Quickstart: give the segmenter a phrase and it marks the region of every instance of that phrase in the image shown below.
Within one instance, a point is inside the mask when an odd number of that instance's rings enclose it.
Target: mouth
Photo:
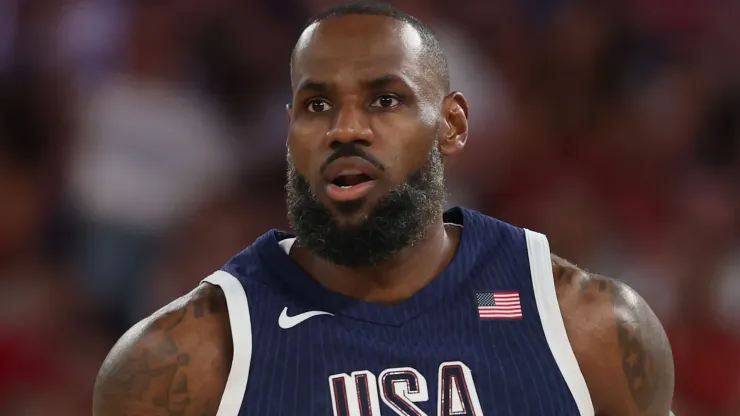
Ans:
[[[362,173],[352,173],[339,175],[332,182],[327,185],[326,190],[328,196],[333,200],[339,202],[346,202],[360,199],[366,196],[375,185],[376,181],[366,174]]]
[[[335,185],[341,188],[350,188],[361,184],[366,182],[373,181],[373,178],[367,174],[363,173],[349,173],[347,174],[342,174],[334,179],[331,184]]]
[[[341,202],[352,201],[365,197],[376,184],[377,173],[374,167],[368,162],[360,158],[352,157],[340,159],[333,163],[328,170],[326,190],[328,197],[335,201]]]

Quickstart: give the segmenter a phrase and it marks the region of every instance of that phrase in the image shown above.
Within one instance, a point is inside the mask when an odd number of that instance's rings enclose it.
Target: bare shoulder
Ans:
[[[567,333],[588,386],[598,415],[636,415],[665,416],[669,414],[674,388],[674,369],[671,348],[662,325],[645,301],[632,289],[617,280],[587,272],[553,254],[552,262],[557,294]]]
[[[128,416],[132,415],[165,416],[173,415],[184,416],[215,416],[225,387],[232,357],[231,335],[225,298],[220,288],[207,284],[202,284],[190,293],[176,300],[134,326],[116,343],[101,367],[95,385],[93,401],[93,416]]]

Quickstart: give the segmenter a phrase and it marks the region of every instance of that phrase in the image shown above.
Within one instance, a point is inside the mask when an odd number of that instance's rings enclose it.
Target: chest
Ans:
[[[368,416],[396,415],[576,415],[577,411],[543,335],[539,320],[528,299],[521,299],[521,318],[482,319],[475,293],[458,299],[454,304],[441,305],[400,326],[381,325],[338,315],[318,314],[274,308],[255,317],[261,321],[254,333],[251,371],[241,414]]]

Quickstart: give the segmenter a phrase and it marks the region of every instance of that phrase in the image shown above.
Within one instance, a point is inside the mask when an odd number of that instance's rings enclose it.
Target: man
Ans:
[[[450,92],[444,55],[433,34],[420,22],[384,4],[354,3],[329,10],[314,20],[298,40],[291,62],[293,94],[288,142],[288,209],[294,235],[271,230],[197,288],[132,328],[115,346],[102,367],[95,387],[94,416],[153,415],[504,415],[669,415],[674,381],[671,349],[659,321],[640,297],[620,282],[586,272],[550,253],[546,237],[459,207],[443,214],[443,160],[463,150],[468,134],[468,107],[461,93]]]

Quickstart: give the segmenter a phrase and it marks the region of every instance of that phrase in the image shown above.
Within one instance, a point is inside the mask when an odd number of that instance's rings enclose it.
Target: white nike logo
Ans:
[[[278,325],[283,329],[288,329],[293,327],[301,323],[306,320],[316,316],[322,315],[326,315],[335,316],[332,314],[327,312],[321,311],[310,311],[306,312],[293,316],[288,316],[287,313],[288,308],[286,306],[279,317],[278,321]]]

